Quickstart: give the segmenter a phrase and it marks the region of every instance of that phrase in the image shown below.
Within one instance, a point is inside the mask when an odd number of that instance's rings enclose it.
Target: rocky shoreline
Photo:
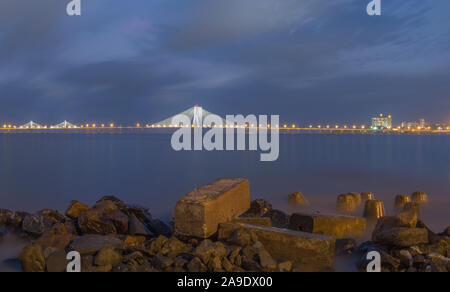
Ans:
[[[375,250],[381,255],[381,270],[385,272],[450,272],[450,228],[439,234],[432,232],[420,219],[420,208],[399,208],[399,213],[387,217],[380,208],[379,217],[367,209],[376,202],[370,193],[340,195],[338,199],[337,210],[347,215],[327,215],[316,213],[297,213],[289,215],[273,208],[269,202],[261,199],[250,201],[249,182],[243,179],[221,179],[213,183],[195,190],[178,201],[170,226],[152,216],[149,210],[143,207],[128,204],[113,196],[103,197],[91,207],[73,200],[64,215],[52,210],[44,210],[31,214],[0,209],[0,241],[9,234],[15,234],[30,243],[22,251],[19,257],[24,272],[65,272],[67,265],[66,254],[76,250],[81,256],[81,271],[88,272],[293,272],[315,271],[333,272],[336,258],[346,258],[352,261],[359,271],[365,272],[369,263],[366,255]],[[299,191],[287,197],[290,204],[301,206],[309,205],[308,201]],[[354,216],[358,207],[365,205],[364,217]],[[425,203],[422,192],[422,197],[413,194],[413,202]],[[371,240],[358,244],[363,235],[371,234]],[[407,198],[403,197],[395,204],[409,203]]]

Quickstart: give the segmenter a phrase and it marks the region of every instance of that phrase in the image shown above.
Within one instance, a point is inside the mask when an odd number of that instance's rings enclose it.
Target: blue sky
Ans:
[[[392,114],[396,122],[421,118],[434,121],[450,121],[450,0],[382,0],[382,17],[369,17],[364,9],[369,0],[138,0],[129,1],[109,0],[82,0],[82,17],[68,17],[64,11],[68,0],[1,0],[0,8],[0,122],[12,121],[20,123],[32,119],[44,123],[58,122],[65,119],[76,122],[98,121],[123,123],[156,122],[198,103],[216,114],[279,114],[282,121],[301,123],[367,123],[370,117],[379,113]]]

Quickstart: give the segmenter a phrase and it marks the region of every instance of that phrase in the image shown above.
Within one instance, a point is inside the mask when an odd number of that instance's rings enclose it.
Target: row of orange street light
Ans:
[[[5,124],[0,128],[5,130],[22,129],[39,129],[43,130],[50,129],[99,129],[108,128],[112,129],[141,128],[177,128],[188,127],[190,126],[174,125],[169,125],[151,124],[142,125],[138,123],[134,126],[117,126],[113,123],[105,124],[88,123],[80,126],[70,125],[65,127],[49,126],[44,125],[44,126],[39,125],[33,126],[18,126],[10,124]],[[272,128],[290,130],[361,130],[371,130],[371,128],[364,125],[359,126],[355,125],[350,126],[344,125],[343,126],[337,125],[310,125],[307,127],[301,127],[294,124],[291,125],[285,124],[282,126],[277,125]],[[203,125],[202,128],[252,128],[256,129],[261,128],[271,128],[271,125],[261,126],[249,125],[243,125],[207,126]],[[422,131],[435,131],[430,127],[406,128],[397,127],[387,130],[396,132],[405,131],[419,132]],[[449,131],[450,127],[436,129],[439,131]],[[192,125],[192,128],[199,128],[201,127]]]

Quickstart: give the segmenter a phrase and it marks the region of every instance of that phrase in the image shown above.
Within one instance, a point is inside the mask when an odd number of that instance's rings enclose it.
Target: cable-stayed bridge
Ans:
[[[84,131],[99,130],[94,133],[102,133],[102,130],[127,129],[158,129],[177,128],[189,126],[194,127],[205,126],[205,119],[210,116],[214,116],[222,121],[222,126],[217,126],[225,128],[229,127],[223,118],[208,111],[197,105],[178,114],[154,124],[148,123],[123,126],[112,123],[95,123],[75,124],[65,121],[56,125],[47,126],[31,121],[23,125],[18,126],[11,123],[6,123],[0,124],[0,133],[17,131],[28,132],[39,132],[49,130],[54,130],[53,132],[76,130]],[[281,133],[286,132],[295,134],[308,133],[359,134],[386,133],[391,134],[413,133],[420,134],[450,134],[450,125],[445,125],[437,127],[409,128],[395,127],[390,129],[378,130],[366,125],[353,125],[311,124],[302,126],[294,124],[269,125],[264,127],[278,129]],[[176,117],[182,115],[186,117],[190,125],[176,124]],[[234,127],[238,128],[242,127],[247,128],[262,128],[262,126],[244,124],[246,125],[235,125]]]

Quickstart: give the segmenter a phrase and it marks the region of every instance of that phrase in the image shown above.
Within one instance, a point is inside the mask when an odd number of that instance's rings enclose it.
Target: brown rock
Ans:
[[[211,258],[213,257],[217,257],[221,259],[226,256],[227,252],[226,248],[222,245],[219,243],[215,243],[208,239],[202,241],[200,245],[195,248],[193,255],[201,259],[204,263],[208,263]]]
[[[154,255],[158,254],[164,245],[168,240],[168,238],[162,235],[161,235],[155,239],[152,240],[149,247],[148,251],[152,254]]]
[[[257,239],[256,234],[255,234],[248,230],[244,229],[237,229],[231,234],[229,238],[227,238],[227,242],[231,244],[243,247],[250,245],[251,245],[257,241]]]
[[[395,229],[390,229],[377,234],[373,241],[376,243],[390,246],[401,247],[409,247],[418,245],[422,244],[426,244],[429,242],[428,237],[428,233],[426,229],[420,228],[393,228]]]
[[[111,248],[117,250],[122,250],[127,247],[125,243],[121,240],[117,238],[109,236],[93,235],[87,235],[81,236],[76,238],[70,245],[70,249],[74,251],[78,251],[82,255],[91,255],[96,253],[104,248]]]
[[[299,206],[309,206],[310,204],[308,200],[306,199],[302,193],[297,191],[298,192],[293,193],[288,196],[288,200],[289,204]]]
[[[285,261],[283,262],[278,264],[278,270],[282,272],[290,272],[292,269],[292,262],[290,261]]]
[[[209,271],[214,272],[222,272],[224,271],[222,266],[222,262],[221,258],[215,256],[211,258],[208,263],[208,267]]]
[[[78,224],[80,229],[83,234],[98,234],[103,235],[116,234],[117,230],[114,224],[111,220],[106,219],[102,210],[95,209],[91,209],[81,214],[78,218]]]
[[[191,248],[186,244],[181,241],[177,238],[175,237],[171,237],[166,241],[158,253],[160,255],[168,256],[168,257],[172,259],[176,257],[178,255],[182,253],[184,253],[191,252]]]
[[[271,271],[275,270],[277,267],[277,263],[267,251],[263,248],[261,248],[258,253],[259,258],[261,267],[266,270]]]
[[[66,254],[65,250],[58,250],[49,255],[46,259],[46,263],[47,269],[48,272],[57,273],[65,272],[67,269],[68,260],[66,258],[67,254]]]
[[[42,247],[38,245],[30,245],[32,246],[25,247],[22,251],[19,256],[19,260],[21,261],[23,271],[26,272],[44,272],[46,267],[46,264],[44,256],[42,251]]]
[[[224,222],[230,222],[233,218],[237,217],[247,211],[250,206],[250,202],[249,181],[244,179],[238,179],[224,178],[195,190],[179,200],[175,209],[175,231],[182,235],[203,238],[208,238],[217,232],[218,224]]]
[[[142,236],[131,236],[127,235],[124,241],[127,245],[132,246],[133,246],[137,245],[142,244],[146,241],[146,237]]]
[[[115,204],[118,208],[126,208],[126,204],[122,201],[114,196],[104,196],[98,201],[97,202],[97,203],[106,202],[111,202]]]
[[[387,230],[404,227],[405,228],[414,228],[417,226],[418,220],[417,214],[413,212],[405,212],[392,216],[386,216],[379,219],[375,228],[372,234],[373,241],[377,235]]]
[[[100,201],[95,205],[93,209],[88,210],[82,213],[78,218],[78,224],[82,233],[85,234],[99,234],[103,235],[114,234],[118,233],[121,234],[128,234],[129,218],[125,214],[118,209],[117,205],[110,201]]]
[[[271,256],[280,261],[292,261],[297,266],[305,270],[314,271],[322,271],[330,268],[333,264],[335,245],[335,239],[328,237],[295,231],[270,227],[264,227],[241,224],[233,223],[222,223],[219,229],[219,240],[228,238],[236,229],[246,229],[255,233],[258,239]]]
[[[207,272],[207,268],[203,263],[198,257],[196,257],[190,261],[187,267],[189,272],[198,272],[196,273],[203,272]]]
[[[234,267],[232,263],[226,258],[225,257],[222,261],[222,265],[224,270],[226,271],[224,272],[232,272],[234,269]]]
[[[84,212],[90,209],[90,207],[81,203],[77,201],[72,201],[71,204],[67,210],[65,214],[66,214],[66,216],[72,219],[76,219]]]
[[[104,248],[100,250],[95,258],[95,264],[98,266],[106,266],[110,265],[114,267],[118,266],[122,261],[122,255],[111,248]]]
[[[36,237],[41,235],[56,223],[62,220],[64,218],[58,212],[50,210],[43,210],[32,215],[27,215],[24,219],[22,223],[22,229],[29,234]]]
[[[140,222],[138,218],[132,213],[129,218],[129,233],[132,235],[150,236],[152,235],[150,231],[146,228],[142,222]]]
[[[126,234],[128,233],[129,223],[129,218],[122,212],[118,210],[115,210],[111,212],[107,212],[104,216],[104,218],[111,221],[114,225],[116,229],[119,234]]]
[[[340,239],[350,237],[360,237],[365,234],[366,224],[366,219],[362,218],[347,216],[312,215],[300,213],[296,213],[291,216],[290,220],[289,229],[299,231],[334,237]]]
[[[76,236],[68,233],[65,223],[58,223],[53,226],[47,231],[37,240],[37,244],[39,244],[44,252],[45,255],[47,248],[62,249],[66,248],[69,244]]]
[[[163,256],[156,256],[155,259],[155,263],[157,268],[164,271],[165,270],[166,270],[172,266],[174,262],[173,260],[167,257]]]

